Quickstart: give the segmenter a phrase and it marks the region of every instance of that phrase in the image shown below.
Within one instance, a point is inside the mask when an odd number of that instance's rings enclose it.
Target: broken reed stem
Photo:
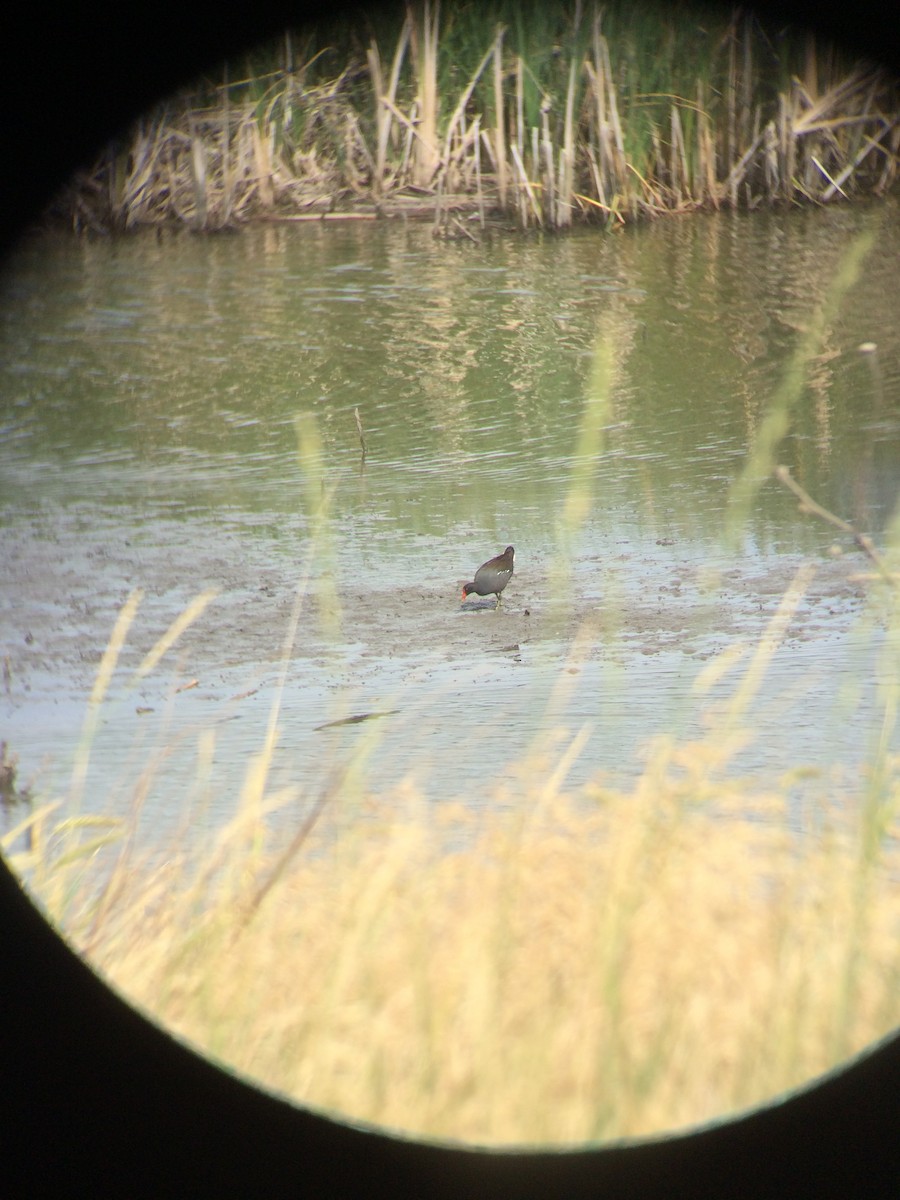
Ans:
[[[363,427],[358,407],[354,407],[354,416],[362,452],[362,459],[364,462],[367,454],[367,446],[364,434]]]
[[[773,477],[799,499],[799,510],[803,513],[817,517],[844,533],[849,535],[860,550],[868,557],[884,580],[893,588],[898,588],[898,579],[889,569],[868,535],[862,533],[852,525],[818,503],[809,494],[792,476],[787,465],[777,465],[773,472]]]
[[[498,27],[493,48],[493,73],[495,120],[494,141],[495,139],[498,200],[501,208],[505,208],[507,200],[507,158],[504,122],[504,103],[502,54],[504,31],[503,27]]]

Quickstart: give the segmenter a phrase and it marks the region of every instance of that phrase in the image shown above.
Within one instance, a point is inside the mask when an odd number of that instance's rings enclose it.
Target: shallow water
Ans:
[[[496,236],[481,246],[436,242],[425,225],[263,227],[224,237],[38,238],[23,245],[2,276],[0,487],[4,565],[0,586],[0,642],[6,665],[1,734],[40,795],[66,790],[93,680],[120,606],[134,587],[144,592],[93,741],[83,807],[130,812],[139,776],[149,780],[142,818],[147,834],[176,824],[192,805],[213,825],[233,811],[242,780],[279,703],[271,786],[297,786],[301,806],[363,747],[367,789],[385,793],[410,776],[436,804],[459,796],[474,804],[515,803],[518,764],[530,753],[560,754],[582,728],[590,735],[568,774],[569,784],[632,777],[655,734],[691,737],[714,727],[798,568],[817,565],[747,719],[753,735],[731,768],[769,778],[806,763],[853,778],[876,737],[887,674],[881,616],[863,560],[846,538],[798,513],[795,501],[770,481],[760,489],[738,542],[722,539],[728,491],[800,335],[832,282],[840,254],[857,231],[880,219],[879,247],[826,336],[779,456],[819,501],[879,539],[893,513],[900,481],[900,361],[896,207],[665,220],[612,235],[588,230],[563,239]],[[461,583],[509,542],[516,546],[516,570],[500,608],[459,599]],[[196,594],[211,587],[218,596],[149,676],[130,686],[131,672]],[[744,658],[707,690],[697,684],[705,664],[740,644]],[[607,347],[612,381],[608,394],[597,381],[598,347]],[[378,720],[319,728],[333,720],[376,711]],[[572,521],[574,487],[590,504]],[[353,412],[362,420],[368,453],[362,458]]]

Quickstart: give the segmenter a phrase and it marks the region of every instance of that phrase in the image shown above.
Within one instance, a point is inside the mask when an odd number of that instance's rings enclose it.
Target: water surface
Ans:
[[[585,230],[562,239],[495,235],[479,246],[433,240],[429,227],[398,223],[258,228],[222,237],[34,238],[5,266],[0,307],[0,488],[4,566],[0,582],[0,634],[6,666],[0,721],[23,778],[45,795],[66,789],[96,668],[121,605],[134,587],[144,596],[105,703],[81,805],[105,812],[129,812],[138,778],[148,781],[142,816],[148,837],[198,803],[213,824],[232,811],[251,756],[261,749],[276,701],[279,734],[271,783],[296,787],[301,806],[364,744],[366,789],[386,793],[409,779],[437,804],[459,797],[473,804],[516,801],[516,766],[537,746],[557,755],[582,728],[590,733],[568,781],[629,779],[658,733],[692,737],[710,728],[800,566],[817,564],[748,719],[754,735],[731,769],[771,778],[798,764],[852,779],[869,754],[880,718],[880,688],[892,675],[866,561],[772,482],[762,486],[737,545],[722,539],[727,493],[800,337],[854,234],[879,219],[879,247],[828,333],[779,454],[817,500],[878,539],[890,521],[900,484],[898,214],[893,207],[673,219],[609,234]],[[516,546],[516,571],[500,610],[459,601],[461,583],[509,542]],[[132,670],[195,595],[208,588],[218,596],[149,676],[129,686]],[[747,653],[711,691],[696,687],[705,664],[736,644]],[[608,348],[613,386],[595,406],[597,346]],[[591,500],[575,527],[566,518],[574,480]],[[374,711],[391,715],[321,730],[330,721]],[[368,453],[363,462],[353,410],[362,420]],[[585,426],[597,447],[580,459]],[[301,436],[322,441],[316,457]]]

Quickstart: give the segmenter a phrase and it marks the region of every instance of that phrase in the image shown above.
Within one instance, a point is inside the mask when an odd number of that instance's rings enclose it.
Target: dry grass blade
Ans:
[[[417,113],[413,176],[416,186],[427,186],[432,182],[439,163],[437,128],[439,99],[437,82],[439,18],[440,8],[439,0],[423,0],[419,15],[411,5],[407,5],[412,59],[415,66],[417,86]]]
[[[573,53],[569,68],[565,110],[563,144],[560,152],[555,215],[555,224],[559,229],[572,224],[574,181],[575,143],[574,109],[575,105],[575,94],[579,64]]]
[[[764,416],[758,427],[743,468],[730,489],[726,527],[732,539],[743,524],[752,501],[759,489],[775,468],[778,448],[789,429],[792,411],[804,389],[809,365],[820,351],[826,331],[834,320],[843,300],[858,278],[865,260],[875,244],[875,231],[870,229],[855,238],[844,251],[825,295],[813,313],[806,330],[799,339],[782,377],[771,398]]]
[[[514,142],[511,149],[514,164],[523,189],[527,195],[535,221],[539,227],[543,227],[543,219],[539,203],[536,197],[534,187],[528,177],[517,146]],[[523,225],[528,224],[523,215]]]
[[[500,26],[497,30],[492,51],[495,119],[494,132],[494,158],[496,166],[498,197],[501,208],[506,206],[508,181],[507,176],[507,161],[504,102],[503,43],[504,29]]]
[[[447,130],[444,141],[443,158],[445,162],[449,161],[452,140],[457,133],[458,127],[462,128],[465,112],[476,86],[488,64],[497,53],[497,47],[496,42],[483,56],[462,92],[455,108],[447,124]],[[503,35],[498,31],[498,38]]]
[[[841,190],[841,185],[849,179],[873,150],[878,150],[886,154],[889,163],[896,158],[896,153],[892,154],[881,145],[883,140],[900,128],[900,120],[896,119],[885,124],[881,131],[874,137],[865,135],[864,144],[856,155],[832,182],[831,186],[823,192],[822,199],[826,201],[831,199],[834,193]]]
[[[852,537],[855,544],[870,560],[877,569],[882,579],[895,589],[900,584],[900,580],[890,571],[881,555],[877,552],[871,538],[815,501],[792,476],[788,467],[784,465],[778,465],[773,472],[774,478],[794,494],[799,499],[799,508],[802,513],[815,516]]]
[[[368,51],[368,62],[375,95],[376,141],[376,150],[373,181],[377,195],[384,191],[388,147],[392,130],[391,111],[395,103],[402,65],[409,44],[411,29],[410,17],[408,11],[394,53],[387,89],[383,83],[377,44],[373,38]]]

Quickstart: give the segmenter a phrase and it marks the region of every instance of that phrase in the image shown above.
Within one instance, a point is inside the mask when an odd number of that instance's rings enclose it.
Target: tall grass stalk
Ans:
[[[377,42],[372,39],[367,55],[370,76],[374,92],[375,108],[376,140],[375,172],[373,179],[373,187],[376,195],[381,195],[386,186],[386,174],[389,142],[392,135],[392,111],[395,107],[397,89],[401,68],[409,42],[410,34],[410,20],[407,14],[395,50],[387,87],[383,82],[380,55]]]
[[[502,27],[497,28],[492,53],[495,121],[494,128],[494,138],[498,201],[501,208],[505,208],[507,201],[507,157],[505,123],[504,76],[503,69],[503,47],[504,31]]]
[[[825,337],[832,325],[846,294],[859,278],[865,259],[875,245],[878,230],[870,228],[853,239],[845,251],[831,279],[822,301],[812,312],[806,328],[799,338],[782,377],[753,436],[748,456],[740,473],[731,486],[726,517],[726,531],[732,543],[745,526],[750,507],[760,487],[771,475],[776,465],[778,447],[790,428],[791,415],[804,390],[809,366],[821,351]]]
[[[439,94],[437,82],[440,0],[422,0],[421,6],[407,5],[411,47],[417,82],[417,117],[413,180],[419,187],[428,187],[432,183],[438,164],[438,116]]]

